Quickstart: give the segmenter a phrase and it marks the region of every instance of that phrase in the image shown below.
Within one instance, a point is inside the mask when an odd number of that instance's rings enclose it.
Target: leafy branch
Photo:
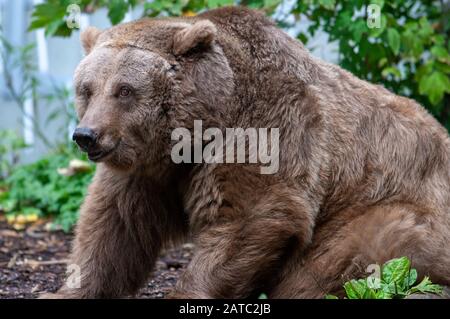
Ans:
[[[386,262],[381,268],[381,278],[370,276],[364,279],[354,279],[349,281],[344,284],[347,299],[402,299],[417,293],[424,294],[428,293],[440,295],[444,289],[440,286],[432,283],[429,278],[425,276],[421,282],[415,285],[418,275],[416,269],[411,268],[411,261],[406,257],[401,257]],[[335,296],[327,295],[326,299],[339,299]]]

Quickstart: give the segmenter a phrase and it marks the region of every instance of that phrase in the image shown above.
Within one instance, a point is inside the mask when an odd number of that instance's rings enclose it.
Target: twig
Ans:
[[[14,265],[16,264],[16,261],[19,255],[19,253],[15,253],[8,263],[7,266],[7,268],[11,268],[15,266]]]

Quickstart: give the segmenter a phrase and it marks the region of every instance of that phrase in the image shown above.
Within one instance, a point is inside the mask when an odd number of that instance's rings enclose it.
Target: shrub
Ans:
[[[443,290],[441,286],[432,283],[429,278],[425,276],[421,282],[416,285],[417,277],[417,271],[411,267],[411,262],[406,256],[388,261],[381,267],[379,277],[373,276],[363,279],[354,279],[349,281],[344,284],[347,299],[401,299],[416,293],[423,293],[441,294]],[[326,299],[339,299],[335,296],[327,295]]]
[[[0,194],[0,209],[4,211],[7,216],[22,215],[36,215],[41,217],[50,216],[55,217],[54,223],[61,226],[65,231],[69,231],[76,222],[78,217],[78,211],[86,192],[87,186],[91,181],[95,168],[92,164],[64,153],[58,153],[46,157],[34,163],[17,167],[7,179],[3,183],[3,188],[7,190]]]

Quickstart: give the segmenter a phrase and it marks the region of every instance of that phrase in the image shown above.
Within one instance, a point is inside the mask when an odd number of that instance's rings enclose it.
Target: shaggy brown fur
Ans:
[[[416,102],[393,94],[382,87],[365,82],[338,67],[313,58],[302,44],[286,35],[260,13],[237,7],[209,11],[192,18],[146,19],[117,26],[103,32],[90,28],[82,35],[83,44],[88,54],[77,70],[75,78],[80,127],[89,127],[98,134],[98,150],[104,154],[81,211],[71,261],[82,268],[81,289],[61,288],[59,297],[115,297],[133,294],[148,277],[161,248],[192,236],[198,250],[171,297],[236,298],[253,296],[264,290],[271,298],[321,298],[326,293],[339,293],[343,281],[361,274],[369,263],[381,263],[394,257],[409,256],[422,276],[428,274],[435,283],[450,285],[450,139],[445,129]],[[170,158],[172,129],[179,127],[192,128],[196,119],[203,120],[203,127],[278,127],[280,131],[280,171],[272,175],[261,175],[256,165],[232,164],[207,164],[175,165]]]

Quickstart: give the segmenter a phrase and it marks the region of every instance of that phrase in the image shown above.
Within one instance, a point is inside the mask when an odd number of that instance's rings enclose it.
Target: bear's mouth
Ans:
[[[104,151],[105,150],[101,150],[90,152],[88,152],[88,156],[89,160],[94,161],[92,162],[97,162],[105,158],[114,151],[115,151],[119,144],[119,141],[115,146],[108,150]]]

